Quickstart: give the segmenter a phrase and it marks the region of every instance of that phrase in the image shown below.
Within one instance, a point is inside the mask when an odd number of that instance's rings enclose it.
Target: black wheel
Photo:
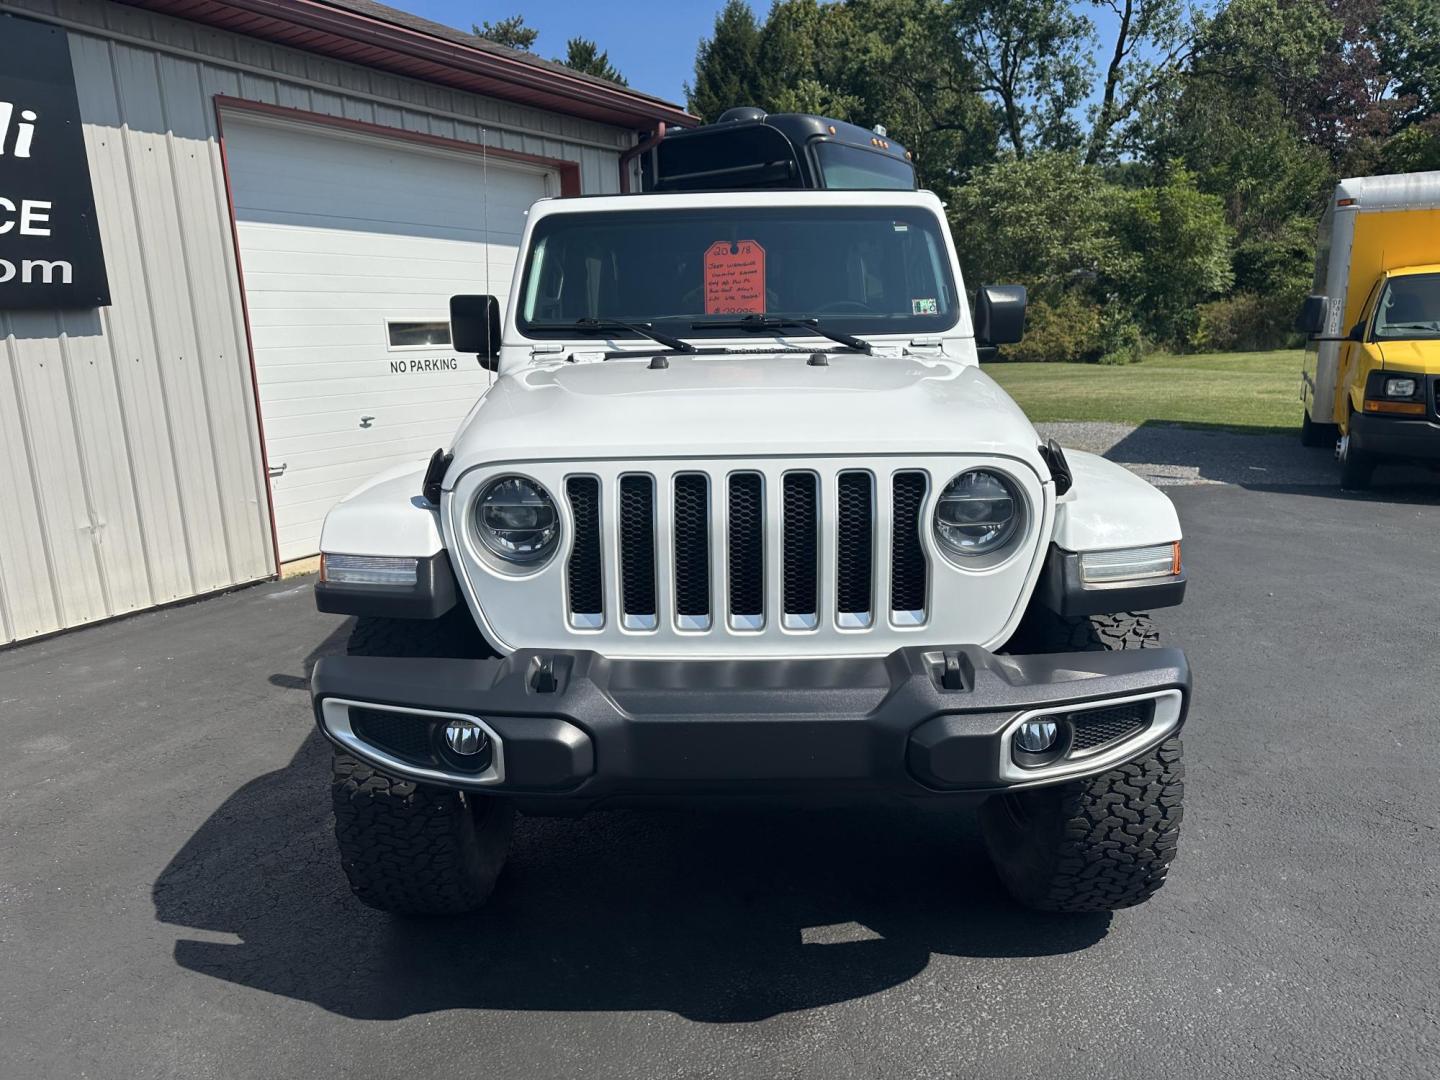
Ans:
[[[1160,889],[1177,849],[1182,810],[1183,769],[1180,739],[1171,738],[1145,756],[1091,778],[991,797],[980,808],[980,824],[985,843],[1002,881],[1018,902],[1039,910],[1074,912],[1110,911],[1141,903]],[[1024,653],[1121,650],[1158,647],[1160,638],[1150,616],[1137,612],[1066,618],[1038,608],[1029,613],[1009,651]]]
[[[1340,485],[1343,490],[1360,491],[1369,489],[1377,463],[1373,455],[1354,448],[1351,444],[1350,436],[1341,436],[1337,452],[1341,470]]]
[[[412,915],[454,915],[480,908],[492,891],[507,855],[514,813],[507,801],[427,786],[392,777],[346,754],[334,755],[332,785],[336,835],[343,868],[355,896],[368,906],[392,913]]]
[[[336,837],[342,864],[354,895],[370,907],[398,914],[441,915],[464,913],[482,905],[493,889],[507,855],[514,814],[508,800],[420,784],[387,774],[351,755],[336,752],[333,759],[331,785]],[[469,658],[493,655],[463,603],[437,620],[357,618],[346,647],[349,655],[372,656]]]
[[[1338,434],[1338,425],[1325,423],[1317,423],[1312,421],[1307,410],[1303,413],[1300,437],[1303,446],[1315,448],[1326,447],[1334,447]]]

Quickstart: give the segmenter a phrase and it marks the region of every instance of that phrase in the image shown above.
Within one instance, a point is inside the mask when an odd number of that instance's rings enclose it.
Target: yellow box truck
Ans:
[[[1358,490],[1368,486],[1377,463],[1385,460],[1440,461],[1440,250],[1440,171],[1345,179],[1338,184],[1320,225],[1314,294],[1307,298],[1301,323],[1311,338],[1306,348],[1301,391],[1305,409],[1301,439],[1309,446],[1334,445],[1341,468],[1341,487]]]

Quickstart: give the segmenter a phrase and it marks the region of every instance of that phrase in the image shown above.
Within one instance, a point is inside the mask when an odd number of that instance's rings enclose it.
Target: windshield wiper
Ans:
[[[751,332],[774,331],[789,329],[806,329],[853,350],[873,355],[873,346],[868,342],[855,336],[824,328],[818,318],[791,318],[758,314],[752,314],[735,321],[721,321],[692,323],[692,329],[739,329]]]
[[[647,337],[673,351],[690,354],[698,351],[694,345],[656,330],[649,324],[610,319],[587,318],[578,319],[574,325],[575,329],[590,331],[625,330]]]

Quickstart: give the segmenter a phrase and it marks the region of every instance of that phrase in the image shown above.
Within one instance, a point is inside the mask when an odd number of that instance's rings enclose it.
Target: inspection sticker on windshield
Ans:
[[[706,250],[704,262],[704,301],[706,314],[764,313],[766,296],[766,258],[764,248],[753,240],[717,241]]]
[[[912,313],[915,315],[938,315],[938,306],[936,298],[917,298],[912,300]]]

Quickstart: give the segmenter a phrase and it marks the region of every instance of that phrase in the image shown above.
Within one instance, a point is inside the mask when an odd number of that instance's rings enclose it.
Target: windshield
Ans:
[[[1389,280],[1377,306],[1373,334],[1374,340],[1429,339],[1440,338],[1440,274],[1419,274],[1393,278]]]
[[[936,333],[952,327],[958,318],[957,293],[937,216],[918,207],[799,206],[795,207],[688,209],[553,214],[536,224],[523,278],[516,324],[531,337],[573,337],[578,319],[645,322],[683,337],[735,337],[736,317],[758,314],[787,318],[819,318],[826,329],[858,334]]]
[[[834,142],[817,140],[814,145],[826,189],[885,189],[914,190],[917,185],[913,166],[907,161],[878,152]]]

